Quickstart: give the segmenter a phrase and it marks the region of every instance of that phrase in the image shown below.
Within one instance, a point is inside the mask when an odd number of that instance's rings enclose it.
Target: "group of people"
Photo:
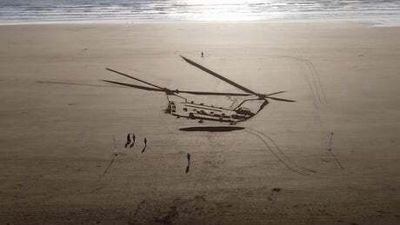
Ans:
[[[128,133],[127,138],[127,140],[125,144],[125,148],[130,148],[134,147],[134,146],[136,142],[136,137],[134,133]],[[145,136],[144,141],[144,146],[141,152],[141,154],[142,152],[143,154],[146,149],[147,145],[147,139]]]
[[[134,133],[128,133],[127,135],[127,139],[124,147],[127,148],[133,148],[136,142],[136,137]],[[190,153],[187,153],[186,157],[187,159],[187,166],[185,172],[186,173],[188,173],[190,168],[191,161],[191,157]],[[144,141],[144,146],[141,152],[143,154],[147,147],[147,139],[145,136]]]

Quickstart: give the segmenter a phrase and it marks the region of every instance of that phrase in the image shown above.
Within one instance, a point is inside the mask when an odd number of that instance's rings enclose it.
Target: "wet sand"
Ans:
[[[399,146],[400,122],[400,28],[371,27],[354,24],[259,24],[255,23],[197,24],[171,24],[101,25],[24,25],[0,27],[0,224],[284,224],[400,224],[400,181]],[[253,90],[264,93],[286,90],[280,97],[295,99],[296,103],[272,102],[255,118],[237,125],[245,129],[221,129],[225,132],[210,132],[197,126],[223,126],[218,123],[205,123],[175,118],[163,113],[166,103],[165,95],[127,88],[118,88],[99,79],[130,81],[104,70],[109,67],[136,75],[154,83],[171,88],[207,91],[236,91],[236,89],[185,63],[178,55],[183,55],[224,75]],[[197,98],[193,100],[230,105],[232,98]],[[124,148],[127,132],[137,135],[134,148]],[[185,173],[188,152],[191,156],[190,172]],[[145,136],[148,140],[146,151],[140,154]]]

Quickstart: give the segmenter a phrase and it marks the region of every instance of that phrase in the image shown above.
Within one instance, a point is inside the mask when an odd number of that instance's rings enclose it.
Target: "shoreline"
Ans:
[[[5,26],[12,26],[35,25],[124,25],[147,24],[337,24],[352,24],[371,27],[400,27],[400,21],[396,22],[388,21],[383,22],[367,20],[358,19],[350,20],[345,19],[315,20],[306,20],[308,19],[300,20],[249,20],[235,21],[229,20],[211,21],[189,20],[172,20],[168,21],[164,20],[120,20],[88,20],[66,21],[20,21],[10,22],[0,21],[0,27]]]

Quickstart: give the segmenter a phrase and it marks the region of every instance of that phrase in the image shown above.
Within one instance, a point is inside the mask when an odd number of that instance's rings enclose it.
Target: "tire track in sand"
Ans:
[[[278,160],[281,164],[283,164],[286,168],[295,173],[305,176],[309,176],[317,172],[314,171],[303,167],[302,167],[298,165],[289,158],[280,148],[273,139],[261,132],[251,128],[246,128],[245,130],[246,132],[255,136],[261,140],[266,147],[266,149],[272,153]]]

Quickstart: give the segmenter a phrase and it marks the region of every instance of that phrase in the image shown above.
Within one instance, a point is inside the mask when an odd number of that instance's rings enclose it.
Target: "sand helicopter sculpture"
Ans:
[[[247,120],[255,116],[269,104],[269,100],[288,102],[296,102],[293,100],[274,97],[273,96],[284,92],[286,91],[281,91],[265,94],[258,93],[235,82],[199,64],[183,56],[180,56],[184,61],[197,68],[243,91],[243,93],[213,92],[202,91],[180,90],[176,89],[174,90],[148,82],[128,74],[107,67],[106,70],[137,81],[149,86],[146,86],[109,80],[101,80],[110,83],[134,88],[154,92],[166,93],[168,104],[164,112],[178,118],[185,118],[198,121],[199,123],[203,123],[203,121],[216,121],[233,125]],[[188,98],[182,96],[182,94],[190,95],[219,96],[244,97],[236,106],[226,107],[217,106],[210,104],[198,103],[188,100]],[[253,107],[246,107],[250,105]]]

